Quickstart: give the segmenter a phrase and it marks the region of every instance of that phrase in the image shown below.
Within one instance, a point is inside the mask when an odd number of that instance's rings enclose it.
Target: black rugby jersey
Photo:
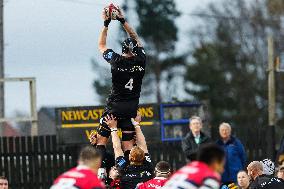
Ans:
[[[107,106],[111,113],[119,112],[123,112],[124,110],[119,111],[114,110],[117,106],[121,106],[125,104],[117,105],[120,102],[130,102],[126,105],[131,106],[127,109],[134,111],[136,109],[134,113],[136,116],[136,111],[138,107],[143,77],[145,73],[146,59],[145,51],[142,47],[138,47],[136,51],[135,56],[127,58],[123,56],[116,53],[111,49],[106,50],[103,54],[104,59],[111,64],[112,82],[112,86],[110,94],[108,99]]]
[[[118,167],[121,173],[120,186],[124,189],[134,189],[138,183],[145,182],[153,178],[154,176],[154,168],[149,154],[145,152],[145,159],[142,165],[129,165],[129,163],[125,157],[121,156],[116,158],[116,164]]]

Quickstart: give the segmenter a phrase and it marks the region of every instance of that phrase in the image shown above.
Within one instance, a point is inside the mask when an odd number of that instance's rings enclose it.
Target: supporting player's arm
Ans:
[[[107,36],[108,26],[110,24],[111,20],[106,14],[104,9],[102,15],[104,22],[104,26],[99,36],[99,40],[98,44],[100,52],[103,53],[107,50],[106,43]]]
[[[148,150],[145,137],[140,127],[141,117],[141,116],[138,112],[137,115],[135,119],[133,118],[131,119],[133,126],[134,124],[136,135],[136,142],[137,146],[141,148],[144,152],[144,153],[148,153]]]
[[[124,155],[122,150],[121,143],[120,139],[117,133],[117,122],[113,116],[114,115],[109,115],[105,118],[104,122],[108,125],[111,130],[111,132],[113,147],[115,156],[115,160],[118,156],[119,157]]]
[[[128,33],[130,37],[136,40],[139,47],[142,47],[142,44],[137,34],[134,29],[130,26],[128,22],[127,23],[122,12],[121,8],[119,8],[119,15],[117,16],[117,20],[120,21],[123,26],[123,27],[127,33]]]

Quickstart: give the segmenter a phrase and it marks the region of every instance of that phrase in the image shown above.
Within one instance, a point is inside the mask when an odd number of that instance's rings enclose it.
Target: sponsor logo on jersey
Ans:
[[[110,60],[111,60],[113,53],[114,52],[108,52],[106,56],[107,59]]]

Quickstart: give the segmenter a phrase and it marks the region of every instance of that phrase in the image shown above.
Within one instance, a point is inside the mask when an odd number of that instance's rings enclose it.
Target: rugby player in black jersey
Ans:
[[[120,8],[118,17],[117,15],[117,20],[121,23],[123,27],[128,34],[130,38],[127,38],[122,44],[122,54],[118,54],[106,46],[106,42],[108,29],[111,20],[103,11],[104,26],[99,37],[99,49],[102,54],[104,59],[111,65],[112,82],[112,86],[110,94],[107,100],[107,104],[106,106],[100,122],[100,126],[97,134],[96,143],[97,148],[105,152],[105,146],[111,133],[111,129],[103,122],[103,118],[111,114],[115,116],[118,120],[118,128],[121,128],[122,132],[122,143],[124,151],[130,150],[133,146],[133,138],[135,130],[131,122],[131,118],[135,118],[137,113],[140,95],[143,76],[145,75],[146,57],[145,52],[139,39],[137,34],[125,20]]]
[[[116,166],[120,172],[120,188],[127,189],[134,189],[138,183],[145,182],[153,178],[154,174],[154,168],[148,150],[147,144],[143,133],[140,127],[141,115],[138,113],[135,119],[133,117],[132,122],[135,129],[136,135],[136,142],[135,140],[136,145],[131,150],[128,156],[124,154],[121,146],[121,142],[117,132],[117,120],[112,116],[114,115],[109,115],[105,117],[104,121],[111,129],[111,133],[114,152],[115,158]]]

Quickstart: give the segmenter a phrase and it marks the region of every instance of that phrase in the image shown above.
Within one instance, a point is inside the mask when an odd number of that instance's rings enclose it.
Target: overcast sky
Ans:
[[[94,75],[90,61],[91,57],[96,57],[101,63],[105,63],[98,52],[97,43],[99,32],[103,24],[101,18],[101,12],[103,7],[111,2],[120,5],[123,0],[50,0],[5,0],[4,11],[5,59],[5,77],[36,77],[37,83],[37,105],[38,109],[44,106],[62,106],[85,105],[98,105],[92,85],[95,76]],[[27,83],[8,83],[5,88],[6,108],[6,112],[10,116],[17,110],[24,112],[29,112],[29,92]],[[203,7],[211,0],[177,0],[177,5],[179,10],[184,13],[189,13],[193,11],[198,7]],[[179,38],[187,37],[187,33],[190,27],[194,25],[194,18],[184,15],[176,21],[180,29]],[[118,48],[116,34],[119,23],[111,24],[108,44],[113,47]],[[182,49],[185,44],[179,43],[178,48]],[[132,22],[136,22],[135,18]]]

